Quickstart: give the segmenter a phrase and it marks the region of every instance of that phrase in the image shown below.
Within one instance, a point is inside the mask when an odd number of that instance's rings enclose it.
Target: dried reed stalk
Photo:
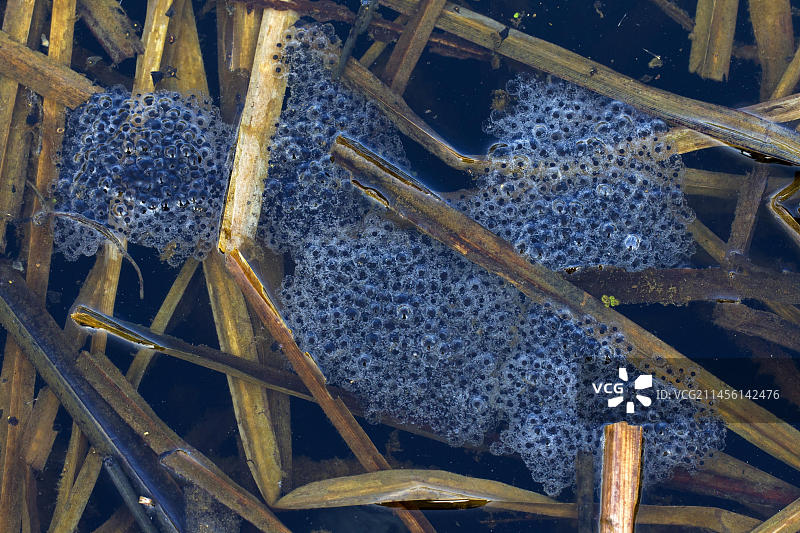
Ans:
[[[197,27],[191,0],[176,0],[173,4],[173,13],[167,32],[168,38],[161,61],[161,71],[165,72],[170,67],[177,69],[177,75],[173,77],[165,77],[159,84],[159,88],[190,94],[197,94],[206,97],[210,96],[200,45]]]
[[[384,69],[382,79],[397,95],[402,95],[407,85],[412,72],[428,41],[433,30],[435,22],[445,5],[446,0],[421,0],[414,14],[405,25],[404,29],[394,48]]]
[[[83,103],[94,93],[103,91],[102,87],[97,87],[87,78],[63,65],[56,63],[43,54],[36,52],[14,40],[6,32],[0,31],[0,72],[14,80],[24,81],[25,85],[42,96],[52,98],[60,103],[69,107],[75,107]]]
[[[471,501],[478,505],[494,502],[535,503],[556,503],[552,498],[496,481],[464,476],[440,470],[401,469],[376,471],[364,474],[327,479],[310,483],[296,489],[279,500],[275,507],[282,509],[306,509],[394,503],[399,504],[406,502],[410,505],[427,501],[432,505],[439,501],[454,501],[454,506],[467,505]]]
[[[296,19],[294,12],[269,10],[248,13],[243,5],[238,17],[235,10],[232,25],[232,49],[223,51],[224,57],[230,53],[238,57],[232,64],[238,71],[252,71],[236,146],[236,154],[222,225],[221,235],[226,232],[236,239],[254,237],[260,212],[260,202],[269,157],[267,149],[281,110],[286,84],[285,78],[277,75],[272,57],[280,52],[279,45],[284,33]],[[240,434],[248,465],[259,489],[270,505],[279,498],[282,485],[290,470],[291,446],[288,398],[267,391],[256,385],[229,376],[228,380]],[[256,338],[242,293],[227,273],[221,255],[214,253],[204,261],[205,278],[221,349],[251,361],[259,361]],[[240,217],[227,218],[234,207],[238,207]]]
[[[224,55],[228,61],[227,67],[229,71],[241,70],[252,71],[255,58],[255,54],[262,17],[262,9],[241,3],[233,3],[233,29],[230,50]]]
[[[774,94],[778,83],[788,66],[794,50],[794,37],[793,33],[791,8],[789,0],[749,0],[750,17],[757,45],[762,74],[760,93],[760,100],[770,99],[770,95]]]
[[[130,20],[116,0],[80,0],[77,12],[78,16],[83,19],[86,25],[112,60],[115,65],[144,52],[144,47],[141,40],[137,35]]]
[[[692,42],[689,63],[689,72],[697,73],[700,77],[720,81],[726,79],[728,75],[738,8],[738,0],[698,0],[695,18],[695,24],[690,38]]]
[[[643,431],[641,426],[632,426],[623,421],[605,426],[604,434],[601,492],[601,502],[599,526],[600,533],[624,533],[633,532],[639,497],[643,446]]]
[[[268,148],[280,115],[287,82],[285,76],[279,76],[275,71],[273,56],[282,54],[278,46],[287,30],[297,18],[297,14],[291,11],[265,10],[263,14],[254,64],[240,122],[232,173],[221,223],[219,246],[223,252],[228,252],[254,240],[259,217],[264,183],[267,175]]]

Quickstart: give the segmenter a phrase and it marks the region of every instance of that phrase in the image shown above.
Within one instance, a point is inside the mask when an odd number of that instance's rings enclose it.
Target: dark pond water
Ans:
[[[734,108],[757,103],[761,78],[757,61],[733,57],[726,82],[705,81],[687,70],[691,42],[686,32],[650,1],[558,1],[466,0],[461,5],[589,58],[651,86],[692,98]],[[222,375],[166,357],[157,358],[140,388],[142,395],[170,427],[220,465],[245,488],[257,492],[245,463],[226,380]],[[503,59],[496,69],[486,62],[445,58],[425,51],[403,96],[412,109],[462,153],[483,154],[498,139],[484,132],[493,95],[528,67]],[[685,306],[621,305],[615,309],[666,342],[736,389],[781,389],[781,383],[797,386],[798,381],[775,379],[776,368],[756,359],[741,336],[714,326],[712,315],[716,302],[696,302]],[[455,447],[385,425],[362,422],[376,446],[398,467],[436,469],[505,482],[534,492],[544,492],[542,480],[533,480],[528,467],[517,455],[495,456],[485,446]],[[291,399],[291,422],[295,483],[360,471],[340,438],[316,404]],[[142,268],[147,298],[140,302],[134,270],[123,264],[115,316],[148,325],[179,271],[161,262],[153,251],[133,244],[129,251]],[[573,531],[575,521],[478,509],[466,511],[429,511],[425,514],[438,531]],[[373,532],[403,531],[403,527],[387,510],[376,506],[318,511],[280,512],[279,517],[292,531]],[[168,333],[194,343],[218,347],[208,295],[199,269]],[[796,246],[773,221],[762,204],[749,257],[757,264],[796,273],[800,259]],[[700,505],[718,507],[762,519],[779,510],[775,507],[751,508],[733,499],[705,495],[667,483],[647,484],[640,501],[647,505]],[[411,173],[434,191],[452,191],[477,186],[472,177],[448,167],[413,142],[402,138]],[[58,253],[53,260],[48,307],[61,324],[94,260],[88,257],[69,263]],[[800,484],[799,473],[728,430],[724,452],[796,486]],[[685,167],[742,175],[752,170],[755,163],[733,149],[717,148],[683,155]],[[70,419],[63,411],[56,422],[61,431],[46,470],[39,475],[39,505],[44,518],[52,511],[56,484],[69,436]],[[216,27],[213,2],[194,1],[212,99],[218,100]],[[728,238],[736,200],[687,195],[688,206],[722,239]],[[120,503],[110,482],[102,475],[79,530],[94,531]],[[797,390],[784,390],[780,400],[762,401],[761,405],[797,428],[799,422]],[[735,39],[737,44],[752,45],[754,38],[746,2],[740,2]],[[128,368],[131,346],[111,340],[108,355],[122,370]],[[81,22],[76,27],[76,44],[102,57],[104,53]],[[682,265],[700,268],[716,266],[714,259],[699,250]],[[759,340],[766,354],[786,353],[796,364],[788,366],[797,377],[796,353]],[[144,2],[121,2],[133,20],[144,21]],[[790,178],[794,169],[773,164],[769,176]],[[570,485],[556,496],[560,502],[574,502],[574,490]],[[135,65],[131,59],[116,67],[120,73],[132,77]],[[505,425],[490,429],[486,444],[497,440]],[[363,36],[354,50],[357,58],[366,50],[369,41]],[[693,16],[695,1],[675,1]],[[335,23],[336,33],[344,40],[350,27]],[[641,531],[659,531],[667,526],[642,526]],[[286,266],[293,269],[295,259],[287,256]],[[254,530],[247,523],[241,531]]]

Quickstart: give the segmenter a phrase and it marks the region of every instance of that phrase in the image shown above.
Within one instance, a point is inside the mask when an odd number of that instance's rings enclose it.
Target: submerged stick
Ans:
[[[780,79],[788,66],[794,50],[794,37],[793,33],[791,8],[789,0],[748,0],[751,21],[757,45],[762,77],[760,91],[760,100],[766,100],[773,94]]]
[[[357,61],[351,59],[348,63],[344,75],[345,79],[380,107],[400,131],[422,146],[428,151],[440,159],[446,164],[456,169],[466,171],[474,170],[482,172],[490,163],[481,157],[461,154],[419,117],[406,103],[401,97],[384,84],[366,68]]]
[[[555,302],[568,308],[579,317],[588,315],[598,322],[617,327],[633,350],[625,355],[632,364],[682,389],[687,389],[687,381],[678,377],[692,371],[696,372],[692,388],[719,390],[732,388],[644,329],[565,280],[558,274],[529,261],[515,251],[511,245],[455,209],[391,164],[354,141],[338,136],[331,150],[335,162],[349,169],[358,177],[352,180],[356,187],[422,231],[457,251],[473,262],[508,281],[536,303]],[[747,440],[795,468],[800,469],[800,454],[793,443],[800,440],[800,432],[765,409],[748,400],[718,402],[716,411],[731,429]]]
[[[643,524],[697,527],[720,533],[744,533],[749,532],[761,522],[754,518],[719,508],[695,506],[674,506],[640,505],[636,518],[636,524]],[[493,507],[519,512],[532,513],[543,516],[575,519],[577,515],[576,505],[572,503],[552,503],[548,504],[499,504]]]
[[[741,304],[722,303],[714,307],[714,323],[718,326],[752,336],[756,336],[795,351],[800,351],[800,326],[769,312],[756,310]]]
[[[601,490],[600,533],[624,533],[633,532],[639,496],[643,446],[643,431],[641,426],[632,426],[623,421],[605,426],[604,431],[603,458]]]
[[[137,482],[137,487],[153,497],[156,505],[175,524],[182,524],[182,503],[178,503],[174,498],[177,488],[157,465],[157,457],[142,450],[140,437],[126,424],[76,367],[76,355],[67,351],[68,344],[62,331],[27,287],[23,279],[6,264],[0,264],[0,320],[5,328],[14,338],[73,418],[93,443],[101,455],[114,455]]]
[[[666,269],[648,269],[641,271],[629,272],[621,268],[612,267],[590,268],[579,269],[565,274],[566,279],[598,298],[604,295],[612,296],[621,304],[643,304],[658,303],[666,305],[685,305],[693,301],[708,301],[753,299],[791,304],[800,304],[800,274],[767,271],[749,272],[744,271],[731,276],[730,269],[714,268],[690,269],[686,268]]]

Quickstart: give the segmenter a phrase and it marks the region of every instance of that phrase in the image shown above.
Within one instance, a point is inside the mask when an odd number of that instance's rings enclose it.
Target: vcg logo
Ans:
[[[625,401],[625,383],[629,381],[627,370],[624,368],[618,368],[620,381],[613,383],[592,383],[593,391],[597,394],[603,393],[607,395],[615,395],[608,399],[608,406],[612,408],[619,406]],[[647,389],[652,387],[652,375],[640,375],[635,380],[633,384],[636,391]],[[636,393],[635,398],[642,406],[647,407],[651,405],[652,401],[651,397]],[[635,412],[634,402],[631,400],[626,401],[626,413],[630,414]]]

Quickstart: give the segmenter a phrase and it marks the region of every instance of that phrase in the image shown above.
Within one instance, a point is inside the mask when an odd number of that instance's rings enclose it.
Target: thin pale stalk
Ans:
[[[280,44],[286,30],[297,20],[297,14],[292,11],[264,10],[262,17],[254,64],[240,122],[232,171],[221,223],[219,247],[224,252],[241,247],[243,243],[254,240],[259,218],[264,183],[268,172],[269,145],[281,112],[287,81],[285,75],[277,75],[273,56],[281,54]]]

